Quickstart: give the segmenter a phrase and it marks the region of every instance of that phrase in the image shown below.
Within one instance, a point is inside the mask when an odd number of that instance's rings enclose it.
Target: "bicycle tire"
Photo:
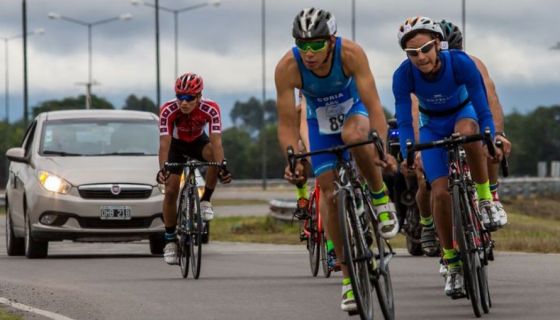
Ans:
[[[317,220],[317,213],[314,204],[313,199],[308,209],[307,230],[308,228],[309,235],[307,238],[307,245],[310,267],[312,276],[315,277],[318,275],[320,258],[320,237],[318,231]]]
[[[179,202],[178,210],[177,214],[178,218],[177,229],[178,240],[178,244],[179,264],[181,272],[183,278],[187,278],[189,270],[190,251],[189,244],[188,234],[186,230],[186,225],[187,221],[186,216],[185,200],[185,195],[182,195]]]
[[[452,218],[455,238],[459,247],[459,252],[463,266],[463,270],[464,284],[468,299],[471,301],[473,311],[476,317],[481,317],[481,311],[482,307],[480,301],[478,284],[476,258],[479,258],[478,254],[475,250],[471,250],[464,225],[468,222],[464,219],[470,214],[470,208],[462,195],[463,194],[459,186],[455,185],[452,188],[452,203],[453,207]],[[479,264],[480,266],[480,260],[478,260]]]
[[[371,256],[366,256],[371,254],[366,246],[362,231],[359,227],[356,214],[354,210],[354,205],[351,200],[351,196],[345,188],[338,191],[338,210],[340,227],[344,244],[344,260],[348,270],[354,295],[361,320],[372,320],[374,315],[373,290],[372,284],[370,280],[370,270]]]
[[[198,279],[200,275],[201,270],[202,238],[204,230],[204,225],[200,208],[200,201],[198,193],[195,187],[192,188],[192,193],[194,200],[189,207],[189,217],[191,220],[191,233],[190,246],[191,264],[193,276],[194,279]]]
[[[324,232],[323,231],[320,235],[320,248],[321,264],[324,278],[328,278],[330,277],[332,272],[328,265],[327,249],[326,244],[326,240]]]
[[[393,320],[395,316],[394,298],[393,293],[392,283],[389,265],[390,258],[392,254],[391,252],[387,253],[385,247],[385,241],[378,232],[377,223],[371,223],[371,228],[373,228],[373,234],[375,238],[376,247],[371,248],[375,251],[373,253],[375,258],[373,268],[373,275],[372,279],[378,300],[379,305],[385,320]],[[368,204],[367,210],[370,221],[375,222],[377,221],[373,213],[373,208]],[[371,203],[369,199],[366,198],[367,203]]]

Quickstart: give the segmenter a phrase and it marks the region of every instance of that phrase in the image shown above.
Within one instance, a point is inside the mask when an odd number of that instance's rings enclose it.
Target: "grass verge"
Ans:
[[[23,317],[20,316],[9,312],[5,309],[1,307],[0,308],[0,320],[23,320]]]
[[[550,253],[560,253],[560,216],[554,208],[559,204],[559,200],[549,199],[526,199],[524,200],[511,200],[504,203],[509,219],[508,225],[503,229],[493,233],[493,238],[496,242],[496,250]],[[211,239],[217,241],[226,241],[249,242],[284,244],[300,244],[299,237],[299,224],[296,220],[293,224],[283,222],[279,222],[270,217],[225,217],[215,219],[212,223]],[[406,248],[405,237],[399,234],[391,241],[391,245],[396,248]]]

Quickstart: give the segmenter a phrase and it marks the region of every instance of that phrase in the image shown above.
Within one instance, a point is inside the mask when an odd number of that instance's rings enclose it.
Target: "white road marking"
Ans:
[[[36,308],[23,304],[15,302],[5,298],[1,297],[0,298],[0,303],[3,304],[7,305],[10,307],[28,312],[29,312],[43,316],[53,320],[73,320],[73,319],[56,313]]]

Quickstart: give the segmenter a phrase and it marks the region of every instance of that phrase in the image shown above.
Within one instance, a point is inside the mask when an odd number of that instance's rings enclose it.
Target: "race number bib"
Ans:
[[[322,106],[316,109],[316,113],[319,126],[319,130],[320,134],[333,134],[340,133],[344,122],[345,116],[354,104],[354,100],[352,98],[339,103]]]

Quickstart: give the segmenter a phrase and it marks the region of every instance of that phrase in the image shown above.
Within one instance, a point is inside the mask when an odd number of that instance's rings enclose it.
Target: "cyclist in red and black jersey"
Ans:
[[[176,226],[177,216],[177,200],[180,187],[180,176],[182,172],[182,168],[166,171],[164,167],[164,162],[186,162],[188,157],[196,160],[222,162],[224,158],[221,133],[222,127],[220,108],[216,102],[202,97],[203,79],[199,75],[192,73],[185,73],[176,80],[175,88],[176,98],[164,103],[160,108],[160,128],[159,171],[157,177],[158,183],[165,183],[165,196],[163,204],[163,217],[166,230],[165,237],[164,260],[169,264],[177,264]],[[220,169],[211,166],[207,169],[205,190],[200,200],[201,211],[206,221],[212,220],[214,215],[210,200],[219,176],[221,183],[227,183],[231,182],[231,176],[227,169]],[[203,129],[208,124],[208,135]]]

